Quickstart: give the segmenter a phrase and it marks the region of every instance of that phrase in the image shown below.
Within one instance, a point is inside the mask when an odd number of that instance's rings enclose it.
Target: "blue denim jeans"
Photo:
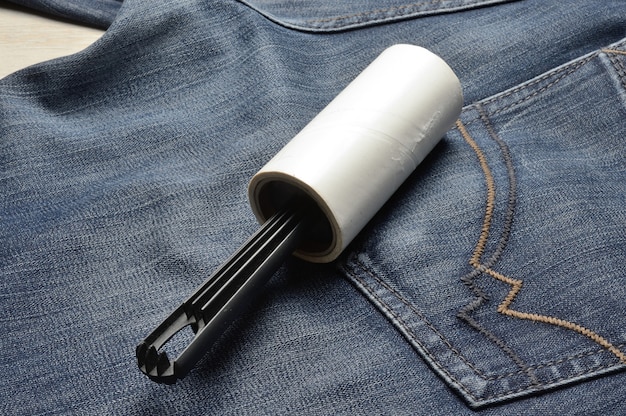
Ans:
[[[0,414],[428,414],[626,414],[626,39],[626,14],[624,1],[454,0],[410,3],[397,0],[280,0],[138,0],[100,2],[20,1],[92,24],[110,25],[102,39],[76,55],[32,66],[0,80],[0,341]],[[246,201],[246,185],[251,176],[386,47],[396,43],[413,43],[434,51],[451,65],[463,84],[466,106],[457,124],[335,263],[320,266],[290,258],[266,287],[249,313],[236,322],[185,379],[170,387],[151,383],[136,367],[133,348],[258,227]]]

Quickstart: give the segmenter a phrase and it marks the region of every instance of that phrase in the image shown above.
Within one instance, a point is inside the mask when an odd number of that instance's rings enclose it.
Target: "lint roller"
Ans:
[[[315,234],[304,240],[295,255],[312,262],[329,262],[336,259],[339,255],[453,125],[460,114],[462,103],[462,94],[459,81],[451,69],[441,58],[421,47],[403,44],[390,47],[375,60],[252,178],[249,187],[249,198],[252,210],[262,224],[283,206],[293,195],[304,194],[320,209],[324,216],[328,232]]]
[[[321,263],[334,261],[453,125],[460,114],[463,100],[459,80],[443,60],[428,50],[412,45],[400,44],[388,48],[380,55],[256,174],[249,183],[248,194],[253,213],[262,225],[253,236],[136,348],[139,369],[153,380],[168,384],[184,377],[232,321],[242,313],[287,256],[292,254],[311,262]],[[176,358],[169,359],[167,343],[174,335],[188,326],[194,333],[193,338]]]

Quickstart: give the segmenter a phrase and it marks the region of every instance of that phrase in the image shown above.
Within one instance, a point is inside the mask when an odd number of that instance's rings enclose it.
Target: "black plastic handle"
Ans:
[[[266,221],[252,237],[160,325],[137,346],[136,355],[139,369],[151,379],[160,383],[173,384],[178,379],[183,379],[228,326],[243,313],[254,298],[282,263],[285,257],[295,250],[311,220],[306,210],[297,206],[278,212]],[[189,326],[195,334],[191,341],[176,358],[170,359],[163,347],[179,332]]]

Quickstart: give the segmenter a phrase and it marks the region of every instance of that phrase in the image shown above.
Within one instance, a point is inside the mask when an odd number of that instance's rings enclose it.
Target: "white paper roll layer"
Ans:
[[[329,262],[336,259],[339,255],[453,125],[460,114],[463,100],[460,82],[447,64],[439,57],[423,48],[411,45],[396,45],[387,49],[373,62],[251,179],[248,192],[252,210],[259,221],[264,222],[293,195],[303,193],[315,202],[326,217],[327,224],[311,236],[295,254],[304,259],[314,262]]]

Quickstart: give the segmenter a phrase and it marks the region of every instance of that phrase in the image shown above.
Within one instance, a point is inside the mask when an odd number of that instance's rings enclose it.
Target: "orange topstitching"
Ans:
[[[457,120],[456,126],[464,139],[476,154],[487,183],[487,200],[484,220],[479,239],[469,263],[473,268],[509,285],[511,289],[497,309],[501,314],[520,319],[544,323],[574,331],[589,338],[616,356],[622,363],[626,364],[626,354],[599,334],[578,324],[555,317],[518,311],[510,308],[521,289],[524,281],[509,277],[481,264],[480,260],[484,252],[488,239],[495,203],[495,183],[485,155],[477,144],[472,138],[461,121]]]

